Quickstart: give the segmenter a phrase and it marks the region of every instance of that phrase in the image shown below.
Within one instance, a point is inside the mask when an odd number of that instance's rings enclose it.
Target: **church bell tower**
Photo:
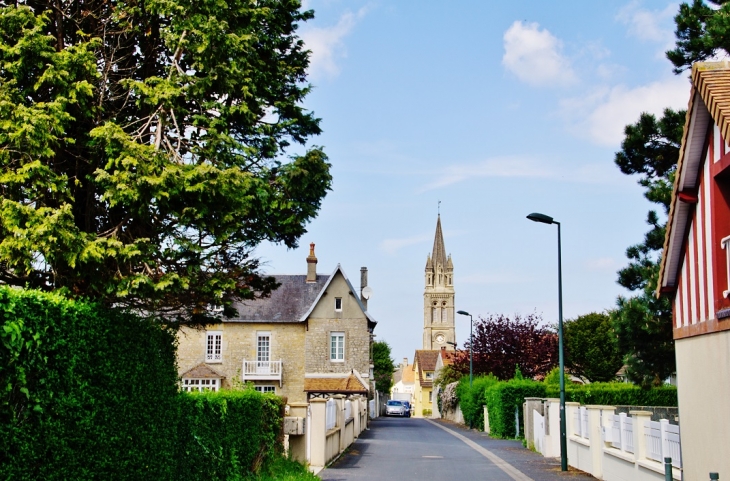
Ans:
[[[440,213],[437,222],[432,254],[428,256],[425,269],[424,316],[423,350],[436,350],[444,347],[448,350],[454,350],[454,345],[449,343],[455,343],[455,320],[454,303],[455,293],[453,285],[453,267],[451,256],[447,257],[444,244],[440,218]]]

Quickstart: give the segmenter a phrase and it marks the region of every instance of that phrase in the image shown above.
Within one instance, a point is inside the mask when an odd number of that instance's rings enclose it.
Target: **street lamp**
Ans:
[[[531,213],[526,217],[532,221],[547,224],[556,224],[558,229],[558,278],[559,312],[558,334],[559,342],[559,369],[560,373],[559,378],[560,400],[560,439],[561,461],[561,471],[568,471],[567,458],[567,448],[565,406],[565,383],[564,360],[563,321],[562,294],[561,244],[561,234],[560,223],[556,221],[551,217],[540,213]]]
[[[470,388],[472,387],[473,381],[473,354],[472,356],[473,348],[473,320],[472,316],[467,312],[462,310],[458,310],[457,314],[471,317],[470,318],[470,348],[469,352],[470,370]]]

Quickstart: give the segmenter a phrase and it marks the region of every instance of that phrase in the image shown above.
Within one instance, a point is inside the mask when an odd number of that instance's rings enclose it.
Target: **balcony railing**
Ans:
[[[253,361],[243,360],[242,377],[242,382],[262,380],[278,380],[281,388],[282,384],[282,374],[283,368],[281,360],[277,361]]]

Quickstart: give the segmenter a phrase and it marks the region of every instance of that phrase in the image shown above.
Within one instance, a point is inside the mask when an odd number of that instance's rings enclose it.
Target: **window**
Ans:
[[[444,304],[444,308],[443,306],[441,311],[442,315],[442,323],[446,323],[448,322],[447,318],[447,314],[448,312],[445,306],[445,302]]]
[[[257,385],[253,388],[257,391],[263,393],[274,393],[274,395],[276,391],[275,386],[271,385]]]
[[[344,362],[344,354],[345,336],[344,332],[332,332],[330,335],[330,360],[338,362]]]
[[[183,384],[182,389],[184,392],[205,391],[215,391],[219,390],[220,386],[220,379],[215,378],[211,379],[183,379]]]
[[[425,374],[426,380],[433,380],[433,372],[426,372]]]
[[[335,311],[342,311],[342,298],[335,298]]]
[[[211,363],[215,363],[222,362],[222,332],[218,331],[208,331],[206,334],[206,362]]]
[[[429,402],[433,402],[433,391],[429,391],[428,394],[428,400]]]
[[[257,363],[268,363],[270,360],[270,332],[257,332]]]

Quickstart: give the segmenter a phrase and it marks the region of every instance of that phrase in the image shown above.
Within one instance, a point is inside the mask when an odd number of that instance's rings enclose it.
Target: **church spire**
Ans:
[[[434,266],[442,265],[442,268],[446,267],[446,263],[447,259],[443,237],[440,218],[440,214],[439,213],[437,221],[435,237],[433,246],[433,250],[431,260]]]

